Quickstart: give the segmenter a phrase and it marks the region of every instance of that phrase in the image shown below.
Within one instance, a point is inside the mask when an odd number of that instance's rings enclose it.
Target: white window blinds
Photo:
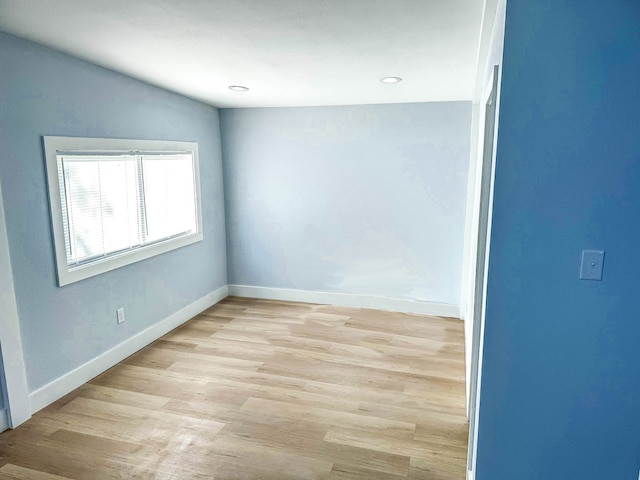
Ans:
[[[177,237],[196,233],[198,220],[194,160],[192,152],[139,152],[124,154],[92,154],[84,152],[67,152],[57,156],[62,215],[67,265],[71,268],[98,261],[136,249]]]
[[[139,199],[137,184],[136,159],[132,156],[65,156],[59,158],[59,170],[61,190],[60,194],[64,200],[63,217],[68,265],[74,265],[140,245],[139,230]]]

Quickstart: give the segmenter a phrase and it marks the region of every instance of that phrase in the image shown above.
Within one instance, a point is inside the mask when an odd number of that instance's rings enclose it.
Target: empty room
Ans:
[[[640,468],[640,372],[636,366],[640,329],[635,308],[640,167],[640,3],[633,1],[594,2],[501,0],[279,0],[205,1],[1,0],[0,13],[0,479],[194,478],[219,479],[637,480]]]

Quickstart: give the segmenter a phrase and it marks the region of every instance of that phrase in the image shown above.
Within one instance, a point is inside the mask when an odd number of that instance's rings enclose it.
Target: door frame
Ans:
[[[0,353],[4,372],[0,372],[4,378],[3,388],[5,395],[7,419],[9,428],[16,427],[31,417],[31,410],[20,330],[19,318],[15,294],[3,202],[1,186],[0,187]]]
[[[493,66],[491,76],[484,88],[480,105],[478,164],[476,183],[479,193],[478,212],[478,237],[473,290],[474,291],[472,311],[473,321],[472,335],[469,416],[469,438],[468,447],[467,478],[475,478],[475,467],[477,455],[478,426],[479,422],[478,414],[480,402],[486,304],[486,297],[492,218],[494,184],[500,95],[501,64]],[[487,139],[487,112],[488,108],[493,108],[493,136]]]

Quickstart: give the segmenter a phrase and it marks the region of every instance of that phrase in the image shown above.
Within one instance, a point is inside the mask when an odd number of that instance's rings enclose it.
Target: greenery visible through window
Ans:
[[[135,140],[83,139],[64,137],[45,137],[53,228],[56,244],[59,284],[64,285],[201,239],[197,145],[183,142],[155,142]],[[126,147],[130,149],[103,147]]]

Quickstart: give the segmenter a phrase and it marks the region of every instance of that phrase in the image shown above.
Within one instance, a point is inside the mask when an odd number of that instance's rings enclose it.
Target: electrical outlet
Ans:
[[[602,280],[603,265],[605,252],[601,250],[583,250],[582,253],[580,273],[580,279],[585,280]]]
[[[124,322],[125,321],[125,317],[124,308],[118,308],[117,311],[117,323],[120,324]]]

